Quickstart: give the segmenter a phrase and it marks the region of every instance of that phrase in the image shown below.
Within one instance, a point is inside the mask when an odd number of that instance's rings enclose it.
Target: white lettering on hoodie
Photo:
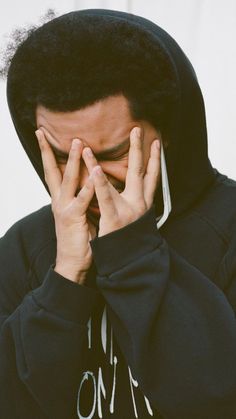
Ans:
[[[108,399],[105,383],[104,383],[102,367],[99,365],[97,376],[95,375],[93,371],[83,371],[82,378],[79,387],[77,401],[77,414],[79,419],[93,419],[97,407],[98,417],[102,419],[103,415],[102,405],[103,401]],[[113,378],[112,389],[109,401],[109,410],[112,415],[115,410],[116,381],[117,375],[117,368],[119,368],[119,361],[116,355],[113,354],[113,332],[112,325],[108,326],[106,306],[104,308],[101,321],[100,334],[101,342],[95,342],[96,345],[101,344],[103,352],[107,357],[109,352],[109,362],[113,369]],[[91,399],[92,400],[90,410],[86,417],[81,414],[81,392],[83,385],[87,384],[90,380],[93,389],[93,393]],[[139,418],[138,410],[136,405],[134,389],[138,387],[138,382],[133,378],[130,367],[127,365],[130,388],[130,395],[132,402],[134,413],[134,418]],[[92,319],[90,318],[88,325],[88,349],[92,349],[93,345],[92,338]],[[147,397],[143,395],[148,414],[153,417],[153,412]],[[109,343],[107,337],[107,336],[109,336]]]

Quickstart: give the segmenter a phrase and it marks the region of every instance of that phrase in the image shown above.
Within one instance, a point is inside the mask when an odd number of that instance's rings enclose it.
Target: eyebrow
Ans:
[[[102,151],[97,153],[93,153],[96,159],[104,160],[108,160],[110,158],[115,156],[118,152],[125,151],[128,144],[129,146],[130,142],[130,138],[127,138],[119,144],[113,147]],[[60,158],[67,159],[69,155],[69,153],[66,153],[62,151],[48,141],[50,145],[56,156]]]

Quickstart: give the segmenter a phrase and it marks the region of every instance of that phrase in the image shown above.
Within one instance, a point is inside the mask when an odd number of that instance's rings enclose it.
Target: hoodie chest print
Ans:
[[[118,403],[123,401],[121,400],[116,403],[117,380],[119,365],[119,357],[114,353],[113,336],[113,330],[108,320],[106,306],[104,308],[99,326],[99,330],[95,334],[95,328],[91,317],[88,323],[88,350],[91,351],[95,348],[100,348],[103,354],[105,354],[107,361],[105,365],[101,365],[83,372],[78,391],[77,404],[77,416],[81,419],[91,419],[95,417],[97,411],[98,418],[105,418],[103,406],[106,402],[109,406],[109,413],[112,414],[119,411],[119,406]],[[135,396],[136,389],[138,388],[138,382],[133,378],[130,367],[127,364],[127,375],[129,394],[127,396],[131,398],[134,418],[140,418]],[[82,407],[84,394],[88,397],[90,401],[89,409],[85,417]],[[149,402],[146,396],[143,396],[146,409],[148,415],[153,416],[153,412]],[[106,383],[107,371],[104,371],[105,368],[109,370],[109,375],[112,381],[112,385],[111,386]],[[87,388],[92,389],[92,391],[88,396]]]

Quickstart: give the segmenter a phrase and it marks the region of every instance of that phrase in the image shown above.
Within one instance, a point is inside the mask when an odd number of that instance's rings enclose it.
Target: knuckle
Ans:
[[[135,171],[136,175],[142,177],[144,174],[144,170],[142,166],[137,166],[135,169]]]
[[[110,204],[113,200],[111,194],[106,194],[104,197],[104,202],[108,204]]]
[[[79,201],[79,203],[83,205],[86,201],[86,198],[83,192],[78,195]]]

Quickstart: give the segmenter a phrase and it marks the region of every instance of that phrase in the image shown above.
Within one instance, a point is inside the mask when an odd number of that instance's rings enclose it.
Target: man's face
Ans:
[[[36,116],[37,128],[44,127],[49,134],[48,141],[52,147],[59,167],[63,175],[65,169],[68,155],[73,138],[77,138],[83,141],[84,146],[90,147],[109,180],[117,190],[121,192],[125,186],[125,182],[128,165],[128,156],[130,141],[130,131],[136,126],[141,127],[144,133],[143,140],[143,149],[144,167],[146,168],[149,156],[152,141],[160,135],[152,125],[146,121],[135,121],[131,116],[127,99],[122,95],[117,96],[111,96],[85,108],[71,112],[52,112],[40,105],[36,108]],[[78,186],[78,191],[82,188],[89,174],[86,166],[82,158],[80,169],[80,178]],[[96,207],[96,197],[92,201],[93,205],[89,207],[89,212],[95,216],[99,216],[99,211]]]

